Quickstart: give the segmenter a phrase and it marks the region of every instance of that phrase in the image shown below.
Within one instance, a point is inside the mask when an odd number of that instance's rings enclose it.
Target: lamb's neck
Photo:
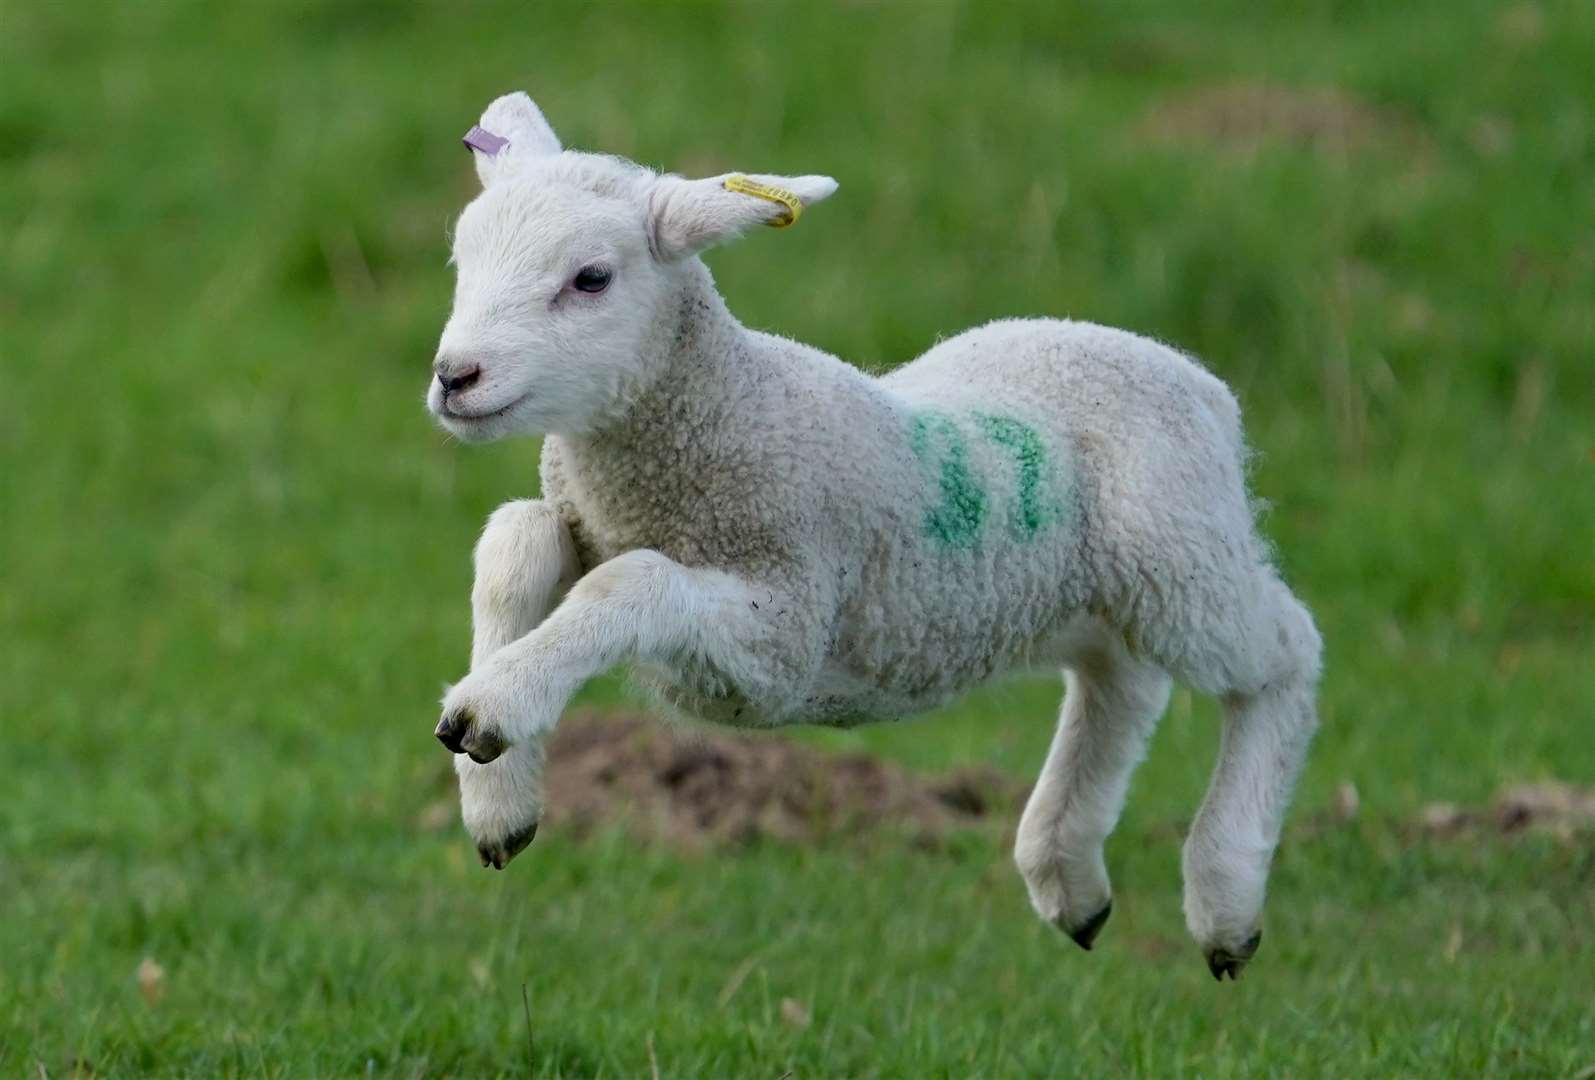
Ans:
[[[655,374],[651,382],[636,393],[621,418],[588,435],[571,440],[574,449],[585,456],[650,455],[657,461],[680,462],[691,455],[697,438],[736,422],[738,402],[744,402],[763,358],[760,342],[729,312],[706,267],[697,261],[681,269],[681,285],[644,347],[653,351],[644,367]]]

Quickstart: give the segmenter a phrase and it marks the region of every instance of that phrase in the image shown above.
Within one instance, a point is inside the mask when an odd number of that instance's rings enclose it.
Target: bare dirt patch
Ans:
[[[768,840],[804,844],[879,834],[901,837],[931,849],[954,832],[982,829],[1012,833],[1029,792],[1029,783],[984,764],[932,776],[866,754],[830,752],[775,734],[751,734],[704,726],[689,726],[636,714],[584,713],[565,718],[548,748],[544,829],[581,837],[614,826],[639,840],[687,850],[718,849]],[[1504,786],[1486,806],[1429,803],[1413,820],[1386,820],[1382,824],[1417,841],[1464,842],[1534,833],[1571,840],[1595,833],[1595,788],[1553,780]],[[1348,781],[1320,808],[1305,807],[1289,832],[1299,842],[1348,826],[1361,815],[1357,788]],[[437,790],[415,820],[426,831],[459,828],[458,798],[452,766],[430,770]],[[1189,828],[1187,821],[1169,821],[1156,832],[1176,846]]]
[[[930,843],[953,831],[981,826],[992,821],[1013,825],[1028,787],[988,766],[973,766],[933,777],[865,754],[837,754],[781,738],[683,726],[634,715],[583,714],[563,721],[549,748],[545,826],[582,834],[616,821],[630,834],[679,846],[724,846],[768,839],[805,843],[881,829]]]
[[[1486,833],[1511,834],[1530,832],[1547,833],[1568,839],[1585,830],[1595,830],[1595,789],[1554,780],[1504,787],[1486,807],[1465,807],[1450,803],[1432,803],[1422,809],[1418,824],[1424,833],[1432,836],[1449,837]]]
[[[1332,156],[1380,148],[1419,154],[1428,143],[1416,121],[1396,110],[1366,102],[1334,87],[1298,88],[1251,82],[1233,82],[1193,90],[1167,98],[1153,107],[1142,120],[1140,132],[1154,142],[1177,144],[1201,143],[1250,156],[1268,145],[1296,146]]]

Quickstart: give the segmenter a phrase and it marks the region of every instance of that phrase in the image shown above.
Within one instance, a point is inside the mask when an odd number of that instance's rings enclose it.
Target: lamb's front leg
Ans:
[[[772,589],[719,570],[685,567],[655,551],[634,550],[602,564],[577,582],[560,606],[537,628],[496,653],[447,694],[436,735],[449,749],[489,763],[512,748],[540,762],[541,743],[574,693],[587,680],[623,662],[706,661],[731,684],[767,703],[801,691],[801,670],[818,658],[804,611],[771,611],[765,602]]]
[[[490,518],[475,549],[475,578],[472,593],[472,671],[479,669],[504,646],[520,638],[543,621],[581,573],[570,533],[552,505],[536,500],[518,500],[499,507]],[[460,785],[462,818],[476,845],[483,865],[501,868],[530,842],[535,833],[540,806],[541,761],[537,745],[524,744],[513,748],[493,762],[479,763],[462,754],[454,759]]]

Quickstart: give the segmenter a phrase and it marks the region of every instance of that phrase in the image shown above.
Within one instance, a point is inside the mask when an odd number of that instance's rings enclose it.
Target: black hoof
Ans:
[[[1084,950],[1091,951],[1094,942],[1111,914],[1112,908],[1111,898],[1104,907],[1078,928],[1069,932],[1070,938]]]
[[[1260,944],[1262,933],[1259,931],[1254,934],[1236,950],[1216,948],[1208,952],[1206,957],[1210,971],[1217,981],[1222,981],[1226,974],[1233,981],[1238,980],[1246,965],[1255,954]]]
[[[527,847],[534,839],[538,830],[538,823],[534,822],[523,830],[512,835],[506,839],[503,846],[505,851],[505,862],[517,855]]]
[[[531,843],[538,830],[538,824],[534,822],[527,828],[508,837],[502,844],[490,846],[478,845],[478,853],[482,866],[502,870],[511,860]]]
[[[436,727],[434,733],[438,740],[455,755],[464,752],[462,741],[468,727],[466,720],[458,714],[445,714]]]
[[[473,731],[468,742],[462,742],[463,749],[473,761],[479,764],[485,764],[494,760],[504,752],[506,745],[502,739],[495,734],[478,731]]]

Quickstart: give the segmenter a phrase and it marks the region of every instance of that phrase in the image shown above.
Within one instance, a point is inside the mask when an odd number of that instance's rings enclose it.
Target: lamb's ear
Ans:
[[[677,259],[731,239],[754,225],[790,225],[803,208],[825,199],[837,190],[838,184],[831,177],[815,175],[789,177],[760,174],[731,174],[690,181],[674,176],[659,177],[649,193],[649,223],[654,251],[665,260]]]
[[[480,180],[485,188],[514,171],[518,166],[535,157],[559,153],[562,147],[555,133],[531,98],[525,92],[516,92],[496,98],[485,110],[478,125],[465,138],[466,145],[471,148]]]

